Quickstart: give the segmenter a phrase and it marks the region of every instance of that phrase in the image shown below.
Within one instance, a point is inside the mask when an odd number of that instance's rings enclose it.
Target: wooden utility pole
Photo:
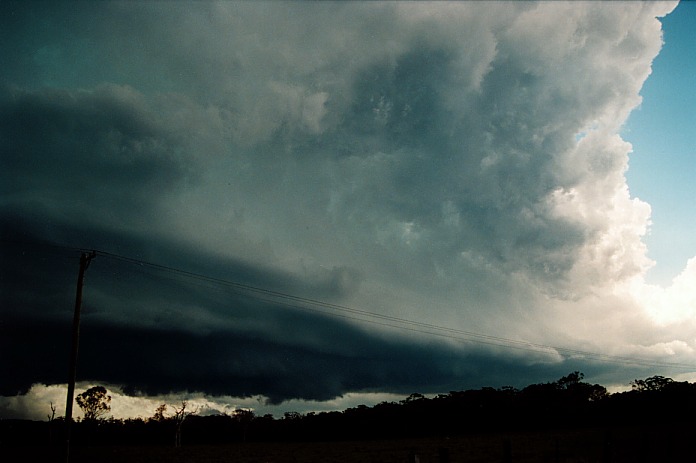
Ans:
[[[89,253],[85,252],[81,253],[77,283],[72,332],[72,342],[71,355],[69,365],[69,378],[66,405],[65,421],[66,431],[66,462],[69,462],[70,446],[70,435],[72,420],[72,416],[74,397],[79,340],[80,313],[82,301],[82,292],[84,281],[84,274],[92,259],[96,257],[96,250]]]

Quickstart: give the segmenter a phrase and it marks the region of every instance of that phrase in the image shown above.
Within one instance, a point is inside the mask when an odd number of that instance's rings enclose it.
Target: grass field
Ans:
[[[480,463],[488,462],[519,463],[545,462],[552,463],[600,463],[672,462],[691,461],[696,460],[696,441],[693,429],[658,427],[643,428],[602,429],[575,431],[472,435],[460,437],[346,442],[245,443],[214,446],[154,447],[79,447],[72,449],[70,461],[77,463],[95,462],[116,463],[164,462],[171,463],[274,463],[298,462],[307,463],[321,462],[352,463],[452,463],[457,462]],[[59,448],[39,448],[15,447],[3,449],[5,455],[9,452],[13,458],[5,461],[64,461]]]

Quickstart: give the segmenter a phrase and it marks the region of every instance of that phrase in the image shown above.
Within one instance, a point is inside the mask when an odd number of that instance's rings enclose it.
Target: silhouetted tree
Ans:
[[[49,423],[53,421],[54,421],[55,417],[56,409],[56,407],[51,400],[50,404],[51,414],[48,414],[47,416]]]
[[[48,430],[49,435],[48,437],[49,441],[49,445],[53,440],[53,425],[55,420],[56,408],[56,407],[51,400],[50,405],[51,413],[47,415],[48,421]]]
[[[637,379],[631,382],[632,389],[638,392],[661,391],[674,381],[670,378],[665,377],[657,375],[655,376],[649,377],[643,380]]]
[[[559,389],[565,391],[569,394],[571,399],[580,402],[596,402],[608,396],[606,388],[598,384],[590,384],[582,381],[584,374],[580,372],[576,371],[563,377],[556,382]]]
[[[156,409],[154,415],[149,419],[156,422],[163,422],[167,419],[165,415],[167,407],[167,405],[165,404],[160,404]]]
[[[249,426],[254,419],[255,415],[252,410],[242,409],[236,409],[232,417],[241,425],[242,431],[242,441],[246,443],[248,430]]]
[[[283,421],[292,421],[297,422],[301,421],[304,417],[302,413],[295,411],[285,411],[283,415]]]
[[[418,393],[412,393],[407,397],[403,400],[399,402],[403,404],[408,404],[423,400],[426,397],[422,394]]]
[[[76,402],[83,411],[85,420],[95,420],[104,418],[107,413],[111,410],[110,402],[111,400],[111,396],[107,394],[107,390],[102,386],[95,386],[76,396]]]
[[[582,383],[582,379],[584,379],[584,374],[578,371],[574,371],[568,375],[563,377],[559,379],[556,383],[560,389],[565,390],[573,389]]]
[[[182,427],[184,422],[188,416],[193,415],[197,413],[197,409],[188,411],[186,409],[188,405],[188,401],[182,401],[181,406],[179,408],[172,406],[174,409],[174,414],[172,418],[176,426],[175,443],[175,447],[181,447],[181,441]]]

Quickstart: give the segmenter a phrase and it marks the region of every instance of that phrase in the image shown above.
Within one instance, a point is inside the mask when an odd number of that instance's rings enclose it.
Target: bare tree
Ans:
[[[49,444],[52,444],[53,440],[53,430],[56,411],[56,407],[51,400],[50,405],[51,413],[47,415],[48,421],[48,434]]]
[[[47,416],[49,423],[53,422],[55,418],[56,408],[56,407],[51,400],[50,404],[51,414],[47,415]]]
[[[175,442],[175,447],[181,447],[181,439],[182,427],[184,422],[188,416],[196,414],[198,410],[196,407],[196,409],[187,411],[188,401],[183,400],[180,407],[172,406],[174,410],[174,414],[172,418],[174,422],[176,427]]]

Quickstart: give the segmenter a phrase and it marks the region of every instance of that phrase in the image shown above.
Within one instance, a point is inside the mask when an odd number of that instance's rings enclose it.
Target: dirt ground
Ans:
[[[578,431],[472,435],[464,437],[344,442],[268,443],[244,443],[228,445],[194,446],[178,448],[162,447],[78,447],[71,450],[70,462],[79,463],[95,462],[116,463],[166,462],[171,463],[327,463],[453,463],[457,462],[478,463],[500,462],[507,463],[582,463],[618,463],[692,461],[696,452],[696,440],[693,432],[682,428],[653,428],[610,430],[603,429]],[[5,455],[9,452],[12,458],[4,461],[65,461],[59,448],[26,448],[17,447],[2,449]]]

